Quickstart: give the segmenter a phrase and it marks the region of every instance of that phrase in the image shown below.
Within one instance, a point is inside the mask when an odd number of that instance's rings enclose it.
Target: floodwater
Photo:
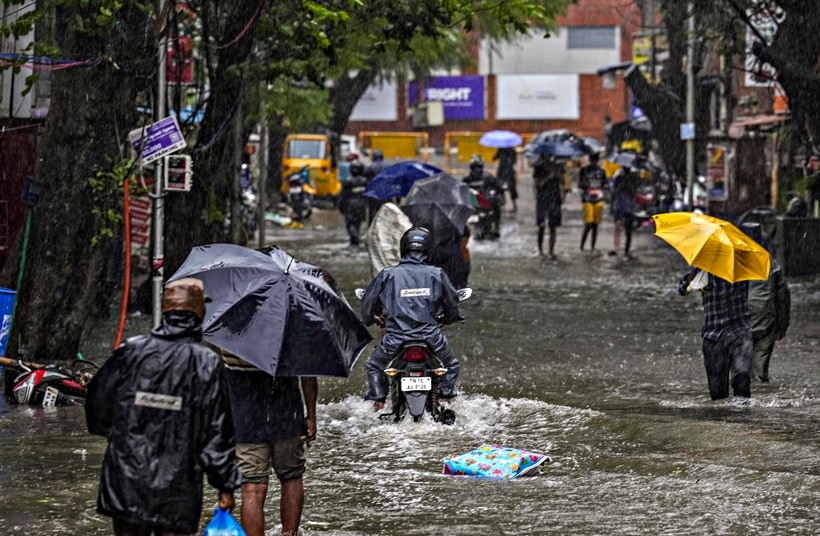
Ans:
[[[524,178],[518,214],[505,213],[500,242],[471,243],[473,298],[461,305],[466,322],[445,329],[462,363],[456,425],[447,427],[428,422],[381,423],[361,397],[365,385],[364,360],[356,364],[350,378],[320,380],[319,435],[309,450],[303,530],[306,534],[349,535],[599,534],[614,535],[655,534],[816,534],[820,500],[820,404],[816,390],[820,365],[820,282],[817,278],[792,280],[792,323],[787,337],[776,346],[769,385],[754,384],[750,406],[709,400],[700,351],[701,304],[698,296],[678,297],[677,281],[687,267],[677,255],[641,228],[634,238],[632,260],[580,252],[580,204],[571,193],[558,238],[558,261],[545,261],[535,255],[535,231],[529,181]],[[110,520],[95,513],[96,484],[106,441],[85,433],[83,408],[35,408],[0,406],[0,534],[85,535],[110,534]],[[329,268],[348,297],[370,279],[367,253],[348,248],[338,211],[317,211],[305,231],[269,229],[269,238],[303,260]],[[442,461],[483,444],[497,444],[549,454],[553,461],[537,476],[507,482],[442,476]],[[114,328],[90,338],[86,355],[105,357]],[[267,510],[269,534],[278,534],[278,487],[273,483]],[[612,225],[606,214],[597,245],[604,253],[612,246]],[[146,317],[129,319],[131,332],[143,330]]]

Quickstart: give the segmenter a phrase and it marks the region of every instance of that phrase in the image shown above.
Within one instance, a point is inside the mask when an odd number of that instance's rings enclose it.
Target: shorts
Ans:
[[[236,443],[236,450],[237,462],[243,476],[243,483],[268,484],[269,477],[272,467],[280,482],[290,480],[301,477],[305,471],[305,443],[300,437],[290,439],[276,440],[271,443]]]
[[[536,226],[542,226],[546,222],[549,227],[553,228],[561,226],[562,213],[560,202],[556,202],[548,198],[536,195]]]
[[[595,202],[583,202],[584,224],[600,224],[602,219],[603,200]]]

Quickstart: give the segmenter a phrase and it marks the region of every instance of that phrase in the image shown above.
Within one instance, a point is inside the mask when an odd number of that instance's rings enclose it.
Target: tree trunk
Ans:
[[[334,81],[334,85],[330,90],[330,101],[333,107],[334,113],[331,127],[334,132],[342,134],[346,128],[351,114],[356,104],[360,98],[375,79],[378,73],[372,69],[360,70],[354,77],[342,76]]]
[[[43,186],[43,194],[33,211],[30,246],[23,282],[17,296],[18,308],[7,354],[11,357],[29,357],[44,362],[71,360],[77,352],[84,330],[100,311],[100,305],[110,302],[112,287],[101,284],[122,262],[122,243],[103,236],[102,229],[112,225],[94,214],[95,201],[98,209],[121,212],[121,185],[112,185],[104,195],[95,197],[88,182],[101,171],[109,171],[119,163],[120,148],[130,127],[136,123],[135,96],[147,79],[145,60],[155,54],[151,43],[146,43],[147,19],[134,2],[125,2],[125,6],[116,13],[116,22],[108,35],[92,36],[77,29],[75,16],[84,19],[91,26],[97,13],[91,8],[55,7],[55,38],[63,56],[74,58],[112,58],[92,67],[53,71],[50,110],[39,145],[34,181]]]
[[[191,193],[169,195],[166,200],[166,245],[164,275],[166,279],[178,269],[192,248],[198,245],[224,241],[227,236],[222,223],[229,210],[233,190],[232,183],[239,174],[234,168],[234,151],[241,151],[241,147],[236,147],[234,132],[236,128],[235,114],[241,114],[243,95],[248,83],[240,67],[248,58],[252,50],[254,33],[261,3],[244,1],[231,3],[229,12],[224,14],[224,30],[222,35],[216,36],[216,41],[223,44],[218,47],[214,70],[210,74],[211,86],[205,116],[201,124],[194,155],[194,180]],[[209,25],[209,21],[203,17],[203,25]],[[233,224],[242,224],[234,219]]]

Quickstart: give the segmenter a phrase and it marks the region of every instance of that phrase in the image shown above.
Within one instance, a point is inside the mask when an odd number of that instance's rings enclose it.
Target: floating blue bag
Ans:
[[[214,516],[205,528],[203,536],[247,536],[239,523],[235,519],[228,510],[224,510],[218,507],[214,510]]]

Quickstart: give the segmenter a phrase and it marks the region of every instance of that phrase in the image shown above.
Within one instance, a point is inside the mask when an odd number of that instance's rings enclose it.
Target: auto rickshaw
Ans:
[[[282,171],[282,193],[287,195],[288,189],[287,177],[302,170],[306,165],[310,171],[309,187],[313,189],[312,195],[318,198],[331,199],[335,204],[341,191],[342,185],[339,179],[339,148],[338,143],[334,143],[330,136],[319,134],[294,134],[287,136],[283,152]]]

